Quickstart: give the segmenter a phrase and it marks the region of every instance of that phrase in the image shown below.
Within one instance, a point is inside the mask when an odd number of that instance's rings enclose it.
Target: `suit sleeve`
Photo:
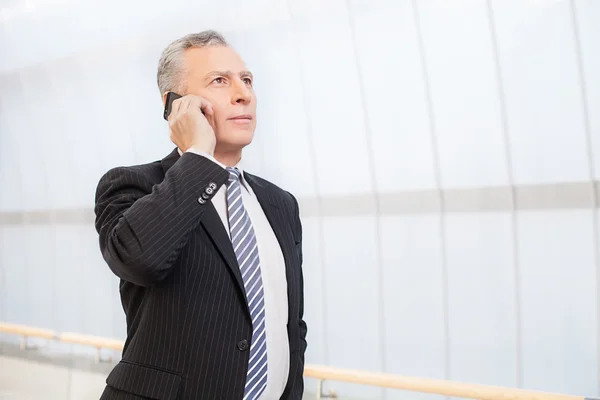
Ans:
[[[221,166],[200,155],[184,153],[167,172],[162,182],[155,185],[140,167],[123,167],[112,169],[101,178],[96,191],[95,223],[99,236],[101,252],[110,269],[121,279],[143,286],[149,286],[166,278],[169,274],[180,251],[195,228],[203,211],[212,204],[209,199],[228,178],[228,173]],[[209,198],[200,200],[203,196]]]

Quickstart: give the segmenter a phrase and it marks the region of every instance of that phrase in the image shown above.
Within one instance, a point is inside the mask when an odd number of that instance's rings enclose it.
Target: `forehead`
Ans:
[[[227,70],[236,73],[246,70],[246,66],[244,62],[237,52],[230,47],[220,46],[210,46],[202,48],[193,48],[185,50],[185,63],[190,74],[196,77],[200,78],[213,71],[223,71]]]

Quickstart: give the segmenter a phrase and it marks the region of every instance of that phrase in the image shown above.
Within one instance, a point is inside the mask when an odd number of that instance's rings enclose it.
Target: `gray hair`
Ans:
[[[184,83],[182,77],[185,67],[183,60],[183,55],[186,50],[190,48],[201,48],[209,46],[229,46],[223,36],[218,32],[211,30],[206,30],[201,32],[189,34],[174,41],[165,48],[159,60],[157,76],[157,82],[161,95],[169,91],[180,92],[184,91]]]

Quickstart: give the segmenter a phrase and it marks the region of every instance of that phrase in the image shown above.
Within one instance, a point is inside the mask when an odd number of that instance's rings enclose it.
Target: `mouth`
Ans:
[[[244,122],[248,122],[252,120],[254,118],[250,115],[241,115],[229,118],[229,119],[233,121]]]

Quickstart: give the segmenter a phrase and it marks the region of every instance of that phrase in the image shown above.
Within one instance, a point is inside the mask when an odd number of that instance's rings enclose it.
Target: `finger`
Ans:
[[[213,115],[213,111],[212,104],[205,99],[199,96],[193,96],[192,100],[192,106],[198,107],[204,115]]]
[[[211,103],[207,103],[205,107],[203,108],[202,109],[202,110],[206,117],[207,116],[213,117],[214,115],[213,108]]]
[[[205,99],[201,98],[200,97],[201,102],[200,107],[202,111],[205,115],[212,116],[213,114],[213,108],[211,103]]]
[[[175,118],[179,115],[181,111],[181,107],[183,102],[183,98],[178,98],[172,102],[171,111],[171,112],[168,117],[168,121]]]
[[[183,114],[187,112],[192,106],[193,108],[193,99],[188,96],[182,98],[182,104],[180,109],[180,113]]]

